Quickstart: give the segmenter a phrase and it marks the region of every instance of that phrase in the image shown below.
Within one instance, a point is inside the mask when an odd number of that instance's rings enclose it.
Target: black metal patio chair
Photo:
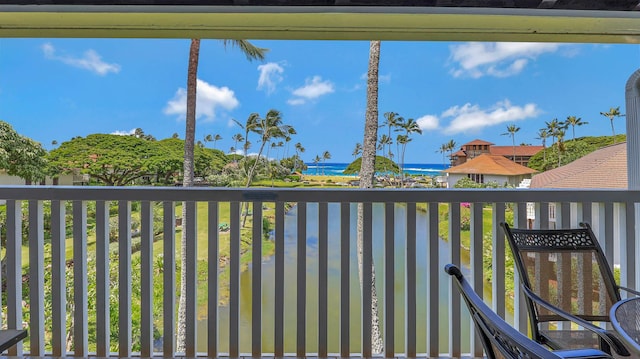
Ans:
[[[613,273],[599,244],[591,228],[588,223],[580,223],[581,228],[544,230],[511,228],[507,223],[501,223],[507,236],[519,274],[531,325],[532,336],[538,342],[555,349],[566,349],[591,347],[622,356],[631,355],[611,326],[609,314],[612,305],[621,299],[620,290],[625,290],[636,295],[640,293],[617,285]]]
[[[488,359],[521,359],[525,358],[534,359],[538,358],[545,359],[561,359],[578,358],[582,359],[611,358],[608,354],[596,349],[583,349],[550,351],[545,347],[529,338],[512,327],[488,307],[476,293],[464,277],[459,268],[449,263],[445,268],[446,272],[453,277],[468,308]]]

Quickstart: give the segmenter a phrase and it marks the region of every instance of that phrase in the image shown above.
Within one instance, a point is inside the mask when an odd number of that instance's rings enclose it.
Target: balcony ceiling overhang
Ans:
[[[417,1],[329,0],[275,1],[229,0],[225,1],[183,0],[2,0],[0,6],[0,37],[147,38],[256,39],[365,40],[476,41],[586,42],[593,43],[640,43],[640,14],[638,1],[616,0],[589,1],[557,0],[435,0]]]

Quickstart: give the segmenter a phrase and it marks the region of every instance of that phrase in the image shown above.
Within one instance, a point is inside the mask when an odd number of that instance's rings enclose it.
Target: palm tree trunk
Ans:
[[[360,172],[360,188],[373,188],[373,183],[375,171],[376,142],[377,138],[378,120],[378,74],[380,51],[380,41],[370,41],[370,52],[368,69],[367,92],[367,104],[365,118],[365,125],[362,158],[362,162]],[[379,326],[378,305],[377,295],[375,287],[375,268],[372,261],[372,303],[371,307],[372,321],[372,331],[371,335],[372,349],[372,353],[382,353],[384,345]],[[363,229],[364,225],[363,212],[363,205],[358,205],[357,232],[357,250],[358,266],[361,289],[363,282],[362,274],[363,266],[362,250],[363,246]]]
[[[616,144],[615,130],[614,128],[613,117],[611,120],[611,125],[613,137],[613,144]]]
[[[245,188],[249,188],[251,185],[254,172],[259,163],[261,155],[265,146],[266,142],[263,140],[255,162],[247,174],[247,180]],[[246,221],[249,213],[249,202],[244,202],[244,207],[242,223],[243,229],[246,225]],[[245,152],[245,158],[246,156],[246,150]]]
[[[187,81],[187,100],[186,119],[185,142],[184,148],[183,187],[189,187],[193,185],[194,175],[194,154],[195,132],[196,97],[197,89],[197,75],[200,43],[200,39],[192,39],[190,48]],[[186,203],[183,202],[182,209],[182,218],[183,228],[181,238],[181,260],[180,283],[180,294],[178,310],[177,339],[177,352],[185,352],[186,348],[186,286],[187,282],[186,273],[186,245],[187,241],[186,224]]]

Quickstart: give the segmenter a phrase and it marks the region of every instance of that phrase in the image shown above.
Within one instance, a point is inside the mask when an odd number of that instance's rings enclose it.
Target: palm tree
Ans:
[[[447,149],[450,153],[450,164],[453,160],[453,152],[457,145],[455,141],[453,139],[446,143],[446,147]]]
[[[391,135],[391,131],[397,127],[403,121],[403,117],[399,117],[398,113],[392,112],[387,112],[383,114],[385,121],[381,126],[388,126],[388,135],[387,133],[388,142],[384,143],[381,142],[382,145],[389,147],[387,152],[390,160],[393,156],[391,150],[391,146],[393,143]],[[384,150],[383,153],[384,156]]]
[[[213,140],[213,136],[211,134],[207,134],[204,138],[203,141],[204,139],[205,146],[207,142],[212,142]]]
[[[384,146],[388,146],[389,148],[389,149],[388,153],[390,160],[393,155],[391,151],[390,151],[390,147],[393,142],[392,138],[388,136],[385,134],[383,134],[380,138],[379,143],[383,151],[382,152],[383,157],[384,155]]]
[[[417,123],[413,118],[409,118],[401,124],[401,128],[405,131],[405,135],[398,135],[396,141],[401,147],[400,167],[401,169],[401,186],[403,186],[404,172],[404,158],[407,144],[411,141],[410,135],[413,133],[417,133],[422,134],[422,131]]]
[[[512,159],[514,163],[515,161],[516,156],[515,143],[515,133],[517,133],[520,129],[520,127],[518,127],[514,124],[512,124],[507,126],[507,132],[502,134],[503,135],[510,135],[512,139],[513,153],[513,157]]]
[[[235,152],[237,148],[237,143],[240,142],[244,141],[244,136],[243,138],[242,134],[239,133],[234,135],[233,134],[232,138],[234,141],[233,151],[235,154]],[[237,162],[237,158],[236,160],[234,156],[234,162]]]
[[[563,123],[559,122],[557,118],[554,118],[553,120],[549,122],[545,122],[545,123],[547,127],[548,135],[552,136],[552,146],[555,142],[555,139],[557,136],[558,131],[563,127]]]
[[[273,139],[279,138],[283,138],[292,126],[283,124],[281,113],[274,109],[270,109],[264,118],[260,118],[255,116],[251,116],[247,123],[246,128],[249,128],[249,131],[258,134],[260,137],[261,145],[257,155],[258,160],[263,152],[265,145]],[[253,165],[250,169],[247,175],[247,180],[246,187],[250,186],[257,166],[259,161],[255,161]]]
[[[373,188],[375,169],[376,146],[378,123],[378,78],[381,41],[370,41],[369,64],[368,62],[367,81],[365,123],[359,186],[361,188]],[[373,353],[381,353],[384,345],[379,327],[378,304],[377,293],[375,283],[375,268],[372,261],[371,270],[371,316],[372,320],[371,347]],[[363,245],[364,213],[362,204],[358,204],[357,232],[357,252],[360,287],[363,288]],[[371,353],[363,353],[367,356],[371,356]]]
[[[539,139],[542,141],[543,151],[543,162],[546,163],[546,138],[550,137],[549,136],[547,129],[540,129],[537,134],[538,135],[537,139]]]
[[[177,133],[173,133],[172,138],[173,139],[177,139],[179,138],[179,134]]]
[[[267,143],[276,138],[283,138],[291,126],[283,124],[281,113],[276,109],[269,110],[264,118],[260,118],[258,114],[254,113],[250,115],[244,127],[246,132],[245,143],[245,156],[249,146],[248,137],[249,132],[255,133],[259,135],[261,144],[255,161],[254,161],[252,166],[248,168],[246,187],[250,187],[256,169],[260,162],[260,158]],[[242,227],[246,226],[246,220],[248,215],[249,203],[246,201],[243,219]]]
[[[404,134],[398,134],[396,139],[396,143],[397,143],[401,146],[400,155],[400,187],[403,187],[404,172],[404,157],[406,146],[411,140],[408,135]]]
[[[183,187],[189,187],[193,185],[194,173],[194,158],[195,136],[197,80],[197,76],[200,48],[200,39],[192,39],[190,45],[187,78],[186,120],[185,127],[184,161],[183,168]],[[185,352],[186,346],[186,301],[187,289],[186,266],[182,265],[180,274],[181,280],[178,314],[177,335],[176,340],[178,352]],[[249,61],[256,60],[263,60],[267,49],[257,47],[245,40],[234,40],[224,39],[223,46],[231,45],[239,48],[245,55]],[[183,264],[187,262],[186,250],[187,236],[192,234],[186,230],[182,230],[181,245],[181,260]],[[183,223],[186,223],[187,207],[186,203],[183,203]],[[190,348],[190,352],[186,352],[186,356],[195,356],[195,351],[191,352],[194,348]]]
[[[558,167],[562,166],[561,165],[561,158],[562,154],[566,151],[566,147],[564,141],[565,132],[567,132],[563,129],[559,129],[557,133],[557,137],[558,139],[557,143],[558,155]]]
[[[216,149],[216,142],[221,140],[223,139],[220,134],[216,134],[213,138],[213,148]]]
[[[620,113],[619,108],[620,107],[615,107],[617,108],[610,108],[609,112],[600,112],[600,114],[608,118],[609,118],[611,125],[613,137],[613,142],[615,145],[616,141],[615,132],[613,120],[618,117],[624,117],[625,115]]]
[[[572,116],[568,116],[566,121],[565,122],[566,125],[572,127],[572,134],[574,141],[575,139],[575,126],[581,126],[587,124],[588,124],[588,122],[582,121],[580,117]]]
[[[352,156],[354,156],[354,161],[358,158],[356,157],[362,153],[362,144],[358,142],[355,147],[352,153]]]
[[[318,175],[318,164],[321,160],[321,157],[319,155],[315,155],[317,156],[311,161],[315,164],[316,171],[316,175]]]
[[[441,153],[443,157],[443,167],[446,166],[446,162],[445,157],[446,152],[448,149],[447,144],[442,144],[437,152]]]
[[[285,151],[283,157],[288,157],[289,142],[290,142],[292,138],[291,136],[297,134],[297,133],[293,127],[292,127],[288,130],[290,131],[286,134],[285,135],[284,140],[285,138],[285,146],[286,144]]]
[[[305,152],[305,148],[302,146],[300,142],[298,142],[293,146],[295,147],[296,155],[296,159],[294,162],[294,167],[293,171],[295,172],[296,171],[297,161],[300,160],[300,154]]]
[[[244,141],[243,148],[243,155],[245,156],[245,160],[243,162],[244,165],[243,168],[245,172],[245,175],[248,175],[248,170],[249,172],[248,165],[249,165],[248,158],[248,150],[252,144],[249,140],[249,134],[252,128],[256,126],[258,121],[259,115],[258,113],[251,113],[244,124],[243,124],[236,120],[232,119],[239,127],[245,131],[245,136],[239,141]],[[242,134],[238,137],[242,138]]]
[[[326,161],[327,159],[331,159],[331,155],[329,151],[324,151],[322,155],[323,166],[323,170],[322,171],[324,176],[325,172],[325,167]]]

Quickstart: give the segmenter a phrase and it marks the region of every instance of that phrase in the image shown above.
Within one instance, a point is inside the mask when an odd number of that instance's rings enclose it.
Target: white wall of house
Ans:
[[[17,176],[13,176],[9,175],[4,171],[0,171],[0,186],[15,185],[25,185],[25,180]],[[58,185],[74,185],[74,174],[65,174],[58,177]],[[45,181],[45,185],[53,185],[53,178],[47,177]],[[32,183],[35,185],[40,183]]]
[[[513,186],[517,187],[521,181],[525,178],[530,178],[530,176],[517,175],[517,176],[491,175],[484,175],[484,183],[495,182],[502,186],[506,183]],[[467,178],[467,174],[456,174],[448,173],[447,176],[447,180],[448,188],[453,188],[456,182],[463,178]]]

